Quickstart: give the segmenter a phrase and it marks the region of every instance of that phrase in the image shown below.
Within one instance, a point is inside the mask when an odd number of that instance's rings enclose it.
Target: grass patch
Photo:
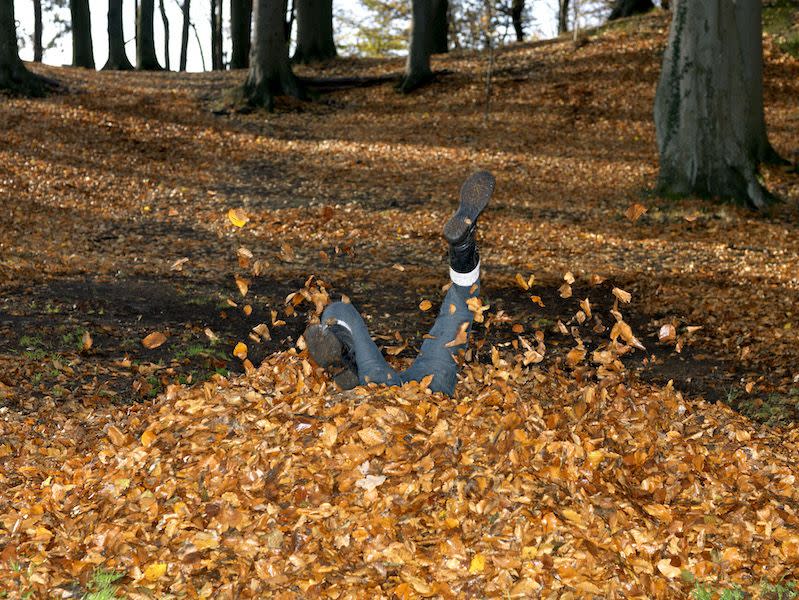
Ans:
[[[797,600],[799,596],[799,591],[795,582],[785,582],[773,583],[763,582],[757,595],[749,595],[739,584],[726,585],[720,582],[701,582],[695,581],[689,597],[693,600],[746,600],[756,598],[760,600]],[[692,576],[688,572],[688,580],[692,581]]]
[[[88,591],[82,598],[82,600],[110,600],[120,598],[117,594],[117,587],[115,583],[124,576],[124,573],[111,570],[98,569],[93,574],[91,579],[87,585]]]
[[[799,12],[799,0],[776,0],[763,6],[763,26],[764,32],[772,36],[777,46],[780,50],[799,59],[799,20],[797,20],[797,12]]]

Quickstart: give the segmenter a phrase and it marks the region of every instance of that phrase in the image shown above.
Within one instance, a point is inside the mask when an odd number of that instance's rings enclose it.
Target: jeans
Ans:
[[[364,320],[352,304],[336,302],[327,306],[321,318],[323,325],[335,320],[351,331],[354,343],[354,350],[360,384],[373,383],[399,385],[411,381],[420,381],[428,375],[434,376],[430,385],[431,391],[453,395],[456,383],[458,367],[454,357],[457,352],[466,348],[467,342],[447,347],[450,342],[454,341],[466,323],[466,332],[471,329],[473,314],[467,306],[467,300],[479,294],[479,281],[471,286],[451,285],[445,297],[435,322],[429,334],[423,342],[419,354],[408,369],[398,372],[389,366],[370,335]]]

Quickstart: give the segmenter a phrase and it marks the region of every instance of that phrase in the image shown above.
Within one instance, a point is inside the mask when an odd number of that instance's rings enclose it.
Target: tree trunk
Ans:
[[[16,31],[16,23],[14,13],[14,1],[2,1],[0,5],[0,89],[7,90],[11,92],[29,95],[41,95],[47,90],[48,86],[54,86],[55,82],[50,81],[33,74],[27,70],[19,58]]]
[[[70,0],[70,7],[72,28],[73,66],[95,69],[91,31],[91,24],[89,6],[89,0]]]
[[[609,17],[608,18],[609,21],[631,16],[645,13],[653,9],[654,7],[652,0],[616,0]]]
[[[223,53],[222,16],[222,0],[211,0],[211,43],[212,65],[212,70],[224,70]]]
[[[125,47],[123,27],[122,0],[109,0],[108,5],[108,22],[107,26],[109,50],[109,57],[102,70],[131,70],[134,69],[126,54]]]
[[[297,44],[293,60],[298,63],[307,64],[325,61],[334,58],[337,54],[333,36],[333,22],[332,0],[298,0],[297,7]]]
[[[399,87],[400,91],[407,93],[429,82],[433,78],[430,62],[433,46],[433,32],[432,27],[434,8],[432,0],[412,0],[412,19],[410,39],[410,46],[403,80]]]
[[[181,47],[179,69],[182,72],[186,70],[187,60],[187,54],[190,23],[190,0],[183,0],[182,7],[182,20],[181,43]]]
[[[169,23],[164,4],[164,0],[159,0],[159,7],[164,30],[164,47],[165,69],[170,71],[170,57],[169,44],[170,40]]]
[[[288,53],[288,45],[285,34],[285,23],[286,5],[285,0],[254,0],[254,11],[255,33],[251,51],[249,72],[243,88],[246,99],[253,105],[266,107],[271,111],[274,105],[274,97],[278,95],[305,96],[292,70]]]
[[[677,0],[674,8],[668,47],[665,53],[655,101],[655,120],[660,157],[659,190],[666,194],[715,196],[736,200],[761,209],[773,198],[758,181],[759,162],[780,160],[767,139],[763,107],[762,10],[761,0],[698,2],[694,0]]]
[[[136,54],[136,68],[139,70],[162,70],[156,55],[154,40],[154,0],[140,0],[139,9],[137,13],[136,28],[137,32],[136,39],[137,43]]]
[[[524,9],[524,0],[512,0],[511,11],[511,16],[517,42],[522,42],[524,39],[524,35],[522,18]]]
[[[231,14],[230,19],[231,23],[232,53],[230,65],[232,69],[238,69],[247,68],[249,64],[250,41],[251,37],[252,7],[252,0],[231,0]]]
[[[449,5],[448,0],[432,0],[433,4],[432,29],[432,53],[437,54],[448,53],[448,17]]]
[[[34,54],[34,62],[42,62],[43,54],[42,35],[43,37],[42,5],[40,0],[33,0],[34,8],[34,34],[33,38]]]
[[[568,22],[569,0],[559,0],[558,21],[558,35],[568,32]]]

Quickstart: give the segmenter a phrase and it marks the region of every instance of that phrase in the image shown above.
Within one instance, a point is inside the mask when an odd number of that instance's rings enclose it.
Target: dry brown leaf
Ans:
[[[647,208],[639,203],[633,203],[626,209],[625,214],[627,219],[634,223],[645,213],[647,212]]]
[[[142,340],[142,344],[145,348],[150,349],[154,349],[159,347],[167,341],[167,336],[161,332],[156,331],[149,334]]]

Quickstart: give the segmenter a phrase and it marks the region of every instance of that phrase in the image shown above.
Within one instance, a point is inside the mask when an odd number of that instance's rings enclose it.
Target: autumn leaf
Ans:
[[[468,335],[469,323],[464,321],[459,327],[459,329],[454,339],[444,345],[449,348],[458,346],[466,344],[468,341]]]
[[[632,297],[630,293],[616,287],[615,286],[612,290],[613,295],[617,298],[624,303],[629,303]]]
[[[243,209],[239,208],[230,208],[227,214],[229,220],[235,227],[241,228],[245,226],[248,221],[249,223],[249,218]]]
[[[89,332],[85,331],[82,336],[81,342],[81,346],[83,351],[87,351],[92,348],[93,344],[93,338]]]
[[[664,558],[657,563],[657,567],[658,571],[666,577],[670,579],[676,578],[680,576],[682,571],[679,567],[676,567],[671,564],[671,559],[667,558]]]
[[[142,344],[146,349],[155,349],[161,346],[167,339],[166,335],[161,332],[156,331],[151,333],[144,338],[143,337]]]
[[[236,276],[235,280],[237,287],[242,296],[246,296],[249,290],[250,280]]]
[[[432,307],[432,303],[428,300],[423,300],[419,305],[419,309],[424,312],[428,310]]]
[[[477,574],[481,573],[485,570],[485,566],[486,560],[485,555],[481,553],[476,553],[472,558],[469,567],[469,574]]]
[[[647,212],[647,208],[639,203],[633,203],[626,209],[625,214],[626,218],[632,222],[635,223],[643,214]]]
[[[143,576],[147,580],[152,582],[157,580],[166,574],[167,564],[162,562],[160,563],[152,563],[145,568]]]
[[[242,342],[238,342],[235,346],[232,354],[241,360],[247,359],[248,351],[247,345]]]

